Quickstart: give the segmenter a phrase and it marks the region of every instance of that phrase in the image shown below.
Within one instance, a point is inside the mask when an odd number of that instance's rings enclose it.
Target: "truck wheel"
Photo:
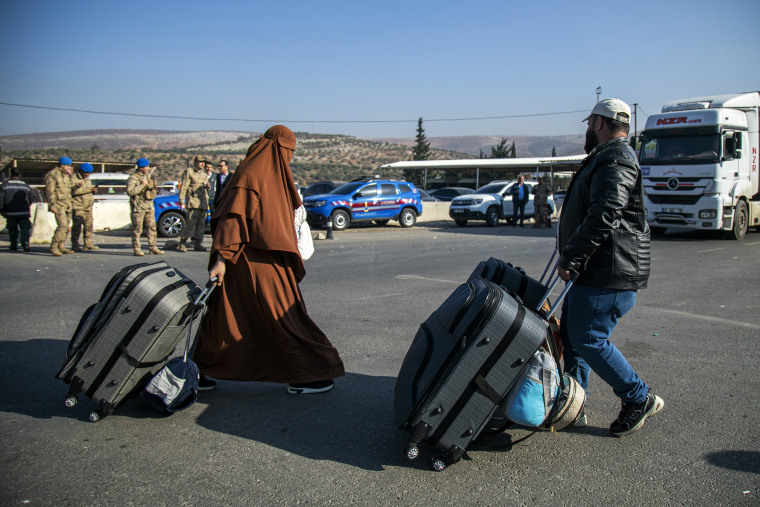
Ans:
[[[332,227],[334,231],[342,231],[348,228],[350,222],[350,218],[347,212],[343,210],[334,210],[331,216],[332,222]]]
[[[399,222],[401,226],[405,228],[409,228],[413,226],[416,222],[417,215],[416,215],[415,211],[410,208],[406,208],[402,210],[399,218]]]
[[[177,237],[185,226],[186,219],[180,212],[170,211],[163,214],[159,217],[157,231],[160,236],[167,238],[173,238]]]
[[[497,207],[491,207],[487,210],[485,218],[486,225],[490,227],[497,226],[499,219],[499,215]]]
[[[468,222],[468,220],[464,219],[455,219],[455,221],[456,225],[461,226],[466,226]]]
[[[737,240],[743,240],[748,231],[748,209],[745,201],[739,201],[736,206],[734,214],[733,226],[731,230],[726,232],[725,236],[730,239]]]
[[[663,236],[668,228],[662,227],[650,227],[650,232],[652,236]]]

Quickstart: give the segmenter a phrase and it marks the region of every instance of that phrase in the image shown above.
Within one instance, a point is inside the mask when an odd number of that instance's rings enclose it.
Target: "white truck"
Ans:
[[[641,144],[639,158],[642,171],[648,222],[653,235],[662,235],[668,228],[685,229],[720,230],[731,239],[742,240],[751,227],[760,228],[760,180],[758,169],[760,91],[740,94],[720,95],[678,100],[666,103],[659,114],[650,116],[640,137]]]

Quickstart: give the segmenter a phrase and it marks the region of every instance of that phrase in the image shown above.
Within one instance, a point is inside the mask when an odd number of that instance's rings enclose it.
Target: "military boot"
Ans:
[[[194,251],[199,251],[203,252],[207,251],[207,248],[202,245],[202,240],[200,241],[196,241],[194,245]]]
[[[186,238],[178,240],[180,241],[177,247],[177,251],[182,252],[187,252],[187,249],[186,244],[187,238]]]
[[[73,254],[74,252],[65,248],[65,243],[63,242],[59,242],[58,245],[58,250],[63,254]]]
[[[142,249],[135,249],[133,252],[134,255],[137,256],[144,256],[144,253],[140,250]]]
[[[60,251],[58,247],[58,243],[56,242],[52,242],[49,251],[53,256],[61,256],[62,254]]]
[[[84,245],[84,250],[91,250],[96,251],[94,250],[99,250],[99,247],[93,244],[91,240],[85,240]]]
[[[159,249],[157,246],[153,245],[149,247],[149,253],[153,255],[163,255],[164,253],[164,251]]]

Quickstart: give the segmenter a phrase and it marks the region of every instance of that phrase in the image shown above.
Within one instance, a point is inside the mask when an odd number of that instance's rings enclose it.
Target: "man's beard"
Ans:
[[[588,154],[599,144],[598,136],[595,130],[589,129],[586,133],[586,139],[584,147],[585,152]]]

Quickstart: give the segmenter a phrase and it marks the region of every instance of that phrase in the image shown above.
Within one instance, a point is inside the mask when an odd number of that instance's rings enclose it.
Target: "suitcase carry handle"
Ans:
[[[209,279],[204,288],[192,304],[192,310],[188,327],[188,334],[185,346],[185,350],[183,358],[183,361],[186,362],[190,351],[193,334],[192,335],[193,323],[199,313],[202,313],[206,307],[206,302],[216,286],[217,277]]]

